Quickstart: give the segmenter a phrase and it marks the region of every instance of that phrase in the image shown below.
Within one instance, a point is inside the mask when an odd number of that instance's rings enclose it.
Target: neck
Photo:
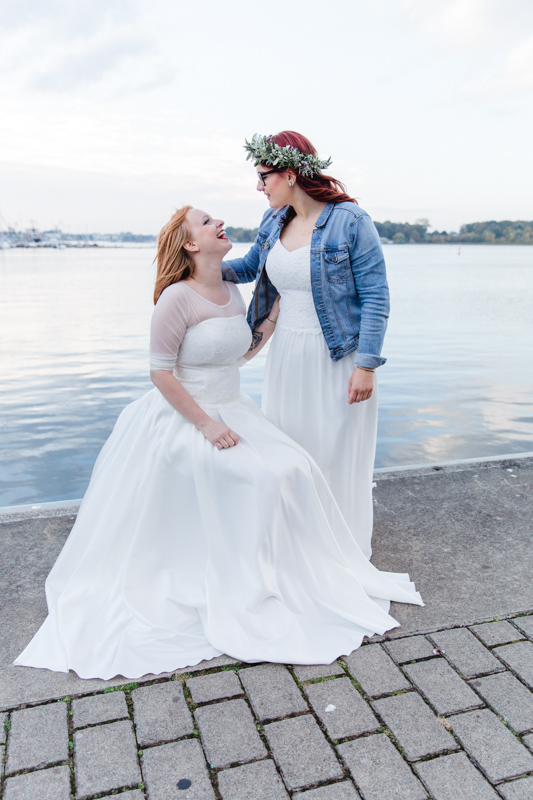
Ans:
[[[318,201],[311,197],[299,187],[296,186],[291,200],[291,204],[296,214],[303,222],[312,220],[316,221],[321,212],[326,206],[325,202]]]
[[[199,253],[194,259],[195,266],[193,275],[191,279],[200,285],[209,288],[214,288],[219,287],[222,283],[222,275],[221,270],[222,262],[222,258],[217,256],[203,256]]]

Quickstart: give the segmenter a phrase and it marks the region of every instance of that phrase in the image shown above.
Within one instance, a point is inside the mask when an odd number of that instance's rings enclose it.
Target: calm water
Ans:
[[[147,370],[148,333],[154,272],[152,249],[0,250],[0,332],[2,449],[0,455],[0,506],[78,498],[85,492],[95,458],[122,407],[151,388]],[[380,371],[380,420],[376,467],[533,451],[533,382],[532,345],[533,247],[463,246],[460,256],[456,245],[385,246],[393,306],[384,352],[389,362]],[[241,371],[244,391],[260,402],[264,354]],[[245,253],[248,246],[235,245],[233,255]]]

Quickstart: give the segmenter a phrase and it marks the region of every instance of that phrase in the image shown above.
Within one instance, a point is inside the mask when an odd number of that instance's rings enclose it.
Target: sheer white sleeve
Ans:
[[[165,289],[158,300],[153,313],[151,324],[150,347],[150,370],[159,370],[159,369],[172,371],[176,363],[179,349],[187,328],[191,323],[191,310],[186,289],[179,283],[175,283]]]

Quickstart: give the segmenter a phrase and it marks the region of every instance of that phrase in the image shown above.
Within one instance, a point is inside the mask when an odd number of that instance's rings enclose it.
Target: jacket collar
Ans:
[[[272,219],[277,220],[281,224],[285,218],[289,209],[289,205],[277,208],[272,215]]]
[[[332,203],[328,203],[323,210],[315,224],[315,228],[323,227],[326,223],[332,210],[333,210],[334,204]],[[286,216],[290,207],[288,206],[277,208],[273,213],[272,218],[278,220],[281,225]]]
[[[315,228],[323,227],[326,223],[332,210],[333,210],[334,204],[332,203],[328,203],[323,210],[315,224]]]

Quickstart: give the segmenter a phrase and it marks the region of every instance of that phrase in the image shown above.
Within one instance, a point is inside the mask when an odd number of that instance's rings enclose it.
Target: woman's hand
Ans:
[[[239,440],[237,434],[224,424],[209,418],[208,420],[201,423],[197,426],[206,439],[216,446],[219,450],[228,448],[238,444]]]
[[[348,403],[350,404],[360,402],[368,399],[372,396],[374,384],[374,377],[372,372],[356,368],[352,374],[349,382],[348,393]]]

